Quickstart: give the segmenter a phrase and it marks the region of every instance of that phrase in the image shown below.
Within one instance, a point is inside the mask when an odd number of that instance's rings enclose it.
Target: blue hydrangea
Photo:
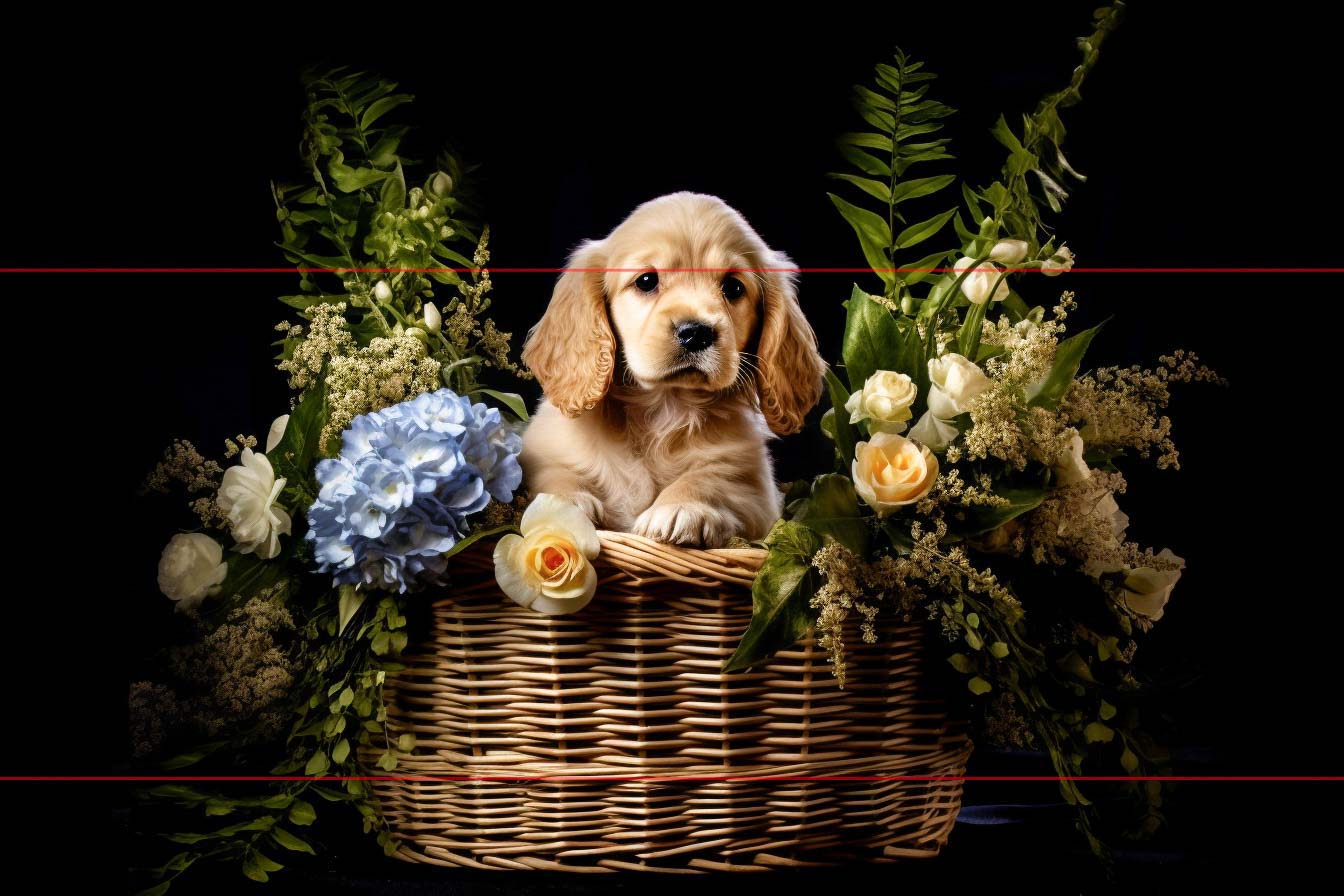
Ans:
[[[518,460],[522,438],[505,423],[499,411],[443,388],[374,413],[356,417],[343,434],[339,456],[320,461],[315,469],[320,493],[308,512],[308,540],[312,542],[320,571],[334,573],[335,584],[353,584],[402,592],[426,585],[442,584],[447,562],[444,554],[469,532],[468,517],[484,508],[491,498],[508,503],[523,479]]]

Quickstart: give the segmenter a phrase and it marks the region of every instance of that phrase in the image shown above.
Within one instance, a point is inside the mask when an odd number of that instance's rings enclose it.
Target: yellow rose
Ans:
[[[502,590],[517,603],[547,615],[563,615],[580,610],[590,602],[596,590],[597,574],[590,561],[598,556],[600,545],[594,525],[585,513],[569,499],[553,494],[541,493],[534,498],[521,519],[520,534],[509,534],[500,539],[494,551],[495,576]]]
[[[908,375],[887,370],[878,370],[866,379],[861,390],[850,395],[845,405],[853,424],[867,419],[870,432],[903,432],[912,416],[911,406],[917,397],[918,391],[916,386]]]
[[[937,459],[928,448],[901,435],[890,433],[875,433],[870,441],[857,443],[851,470],[856,492],[883,517],[900,507],[918,502],[930,491],[938,475],[939,467]]]

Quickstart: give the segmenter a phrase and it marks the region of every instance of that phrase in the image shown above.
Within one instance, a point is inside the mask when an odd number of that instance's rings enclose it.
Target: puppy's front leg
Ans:
[[[527,484],[529,493],[534,496],[543,493],[555,494],[573,500],[597,526],[603,525],[605,512],[603,504],[599,498],[586,488],[581,479],[574,473],[564,467],[535,465],[528,471]]]
[[[711,470],[688,472],[665,487],[654,503],[637,518],[631,531],[661,542],[708,547],[723,547],[735,536],[751,539],[763,538],[780,514],[780,500],[771,475],[744,482],[738,469],[732,478]]]

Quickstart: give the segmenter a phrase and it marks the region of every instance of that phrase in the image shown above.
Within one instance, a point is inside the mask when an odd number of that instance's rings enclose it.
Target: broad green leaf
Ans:
[[[1047,494],[1045,488],[1029,487],[1005,487],[995,487],[994,494],[1009,501],[1006,506],[998,507],[977,506],[966,508],[963,519],[951,515],[948,519],[949,529],[960,536],[973,536],[988,532],[1037,507]]]
[[[913,179],[900,182],[890,192],[893,201],[897,203],[931,194],[944,188],[956,180],[956,176],[952,174],[947,174],[923,178]]]
[[[519,394],[502,392],[486,388],[478,388],[477,392],[490,396],[506,406],[521,421],[525,423],[530,419],[524,399]]]
[[[327,418],[325,378],[319,377],[316,383],[305,392],[292,412],[281,440],[267,456],[277,478],[286,478],[291,486],[305,485],[308,492],[314,495],[316,482],[314,468],[319,457],[326,456],[319,443]],[[292,508],[298,510],[307,508]]]
[[[359,126],[361,130],[368,130],[377,120],[390,111],[413,100],[413,96],[405,94],[394,94],[380,99],[371,104],[364,112],[360,120]]]
[[[380,170],[373,168],[357,168],[348,166],[340,162],[333,160],[328,166],[328,172],[338,189],[346,193],[353,193],[384,180],[390,176],[390,172]]]
[[[856,439],[855,431],[849,420],[849,415],[845,407],[850,394],[828,365],[824,373],[831,404],[833,437],[843,465],[847,468],[853,458]]]
[[[884,203],[888,202],[892,194],[888,183],[854,175],[837,173],[828,175],[833,178],[845,181],[858,187],[870,195]]]
[[[994,641],[989,646],[989,651],[992,656],[997,659],[1004,659],[1009,654],[1009,647],[1004,641]]]
[[[338,764],[344,763],[350,754],[351,746],[348,739],[342,737],[333,748],[331,756],[333,761]]]
[[[906,249],[918,244],[934,236],[952,217],[957,211],[953,208],[906,228],[896,237],[895,246],[899,249]]]
[[[341,585],[338,603],[338,634],[343,634],[348,625],[367,598],[367,593],[357,590],[356,585]]]
[[[397,743],[397,749],[403,753],[409,753],[416,748],[416,739],[414,734],[408,732],[399,736]]]
[[[963,674],[968,674],[972,672],[975,666],[970,657],[962,653],[955,653],[948,657],[948,661],[953,667],[957,671]]]
[[[769,551],[752,585],[753,614],[749,625],[733,655],[724,663],[723,672],[742,671],[759,663],[778,651],[797,642],[813,624],[809,603],[818,586],[817,575],[811,564],[812,556],[824,545],[823,538],[805,526],[791,520],[779,520],[765,540]]]
[[[316,818],[316,812],[312,805],[304,800],[297,799],[290,808],[288,815],[289,821],[300,826],[306,826],[311,825]]]
[[[1110,727],[1100,722],[1091,722],[1084,729],[1084,736],[1088,743],[1109,743],[1114,737],[1114,730]]]
[[[1087,349],[1104,323],[1063,340],[1058,344],[1054,362],[1050,370],[1044,378],[1027,386],[1028,405],[1055,410],[1070,387],[1078,371]]]
[[[855,285],[846,304],[847,314],[842,353],[851,392],[861,390],[867,378],[880,369],[895,369],[895,364],[903,342],[902,335],[890,310]]]
[[[451,557],[467,549],[477,542],[505,534],[518,532],[517,527],[510,525],[506,525],[488,529],[480,530],[469,535],[459,541],[443,555],[447,557]]]
[[[891,138],[886,135],[868,132],[853,132],[842,134],[837,138],[837,142],[844,145],[877,149],[890,154],[891,148]]]
[[[860,557],[866,556],[868,541],[867,527],[860,515],[858,496],[850,479],[840,474],[822,474],[813,481],[810,496],[794,516],[793,520],[838,543]]]
[[[1102,701],[1099,710],[1099,716],[1101,720],[1108,721],[1116,715],[1117,711],[1115,706],[1106,701]]]
[[[282,296],[278,298],[282,303],[290,307],[300,310],[305,310],[317,305],[338,303],[348,301],[348,296],[321,294],[309,294],[305,295]]]
[[[946,267],[945,261],[950,253],[946,250],[928,256],[912,263],[900,265],[908,271],[898,276],[908,286],[914,285],[934,276],[941,276],[930,269]]]
[[[968,358],[976,358],[983,330],[983,325],[987,309],[991,303],[987,301],[978,305],[972,303],[967,309],[965,318],[958,332],[957,340],[959,353]]]
[[[889,270],[892,266],[888,253],[891,242],[891,233],[886,221],[873,212],[854,205],[834,194],[827,193],[837,209],[855,231],[864,254],[871,268],[889,285],[894,283],[894,274]]]
[[[283,828],[277,827],[271,831],[270,835],[278,845],[287,850],[311,854],[315,854],[313,847],[305,841]]]
[[[987,680],[977,675],[968,681],[968,687],[971,692],[978,696],[988,693],[992,690],[992,686]]]
[[[1120,763],[1123,769],[1129,774],[1133,774],[1137,771],[1139,763],[1137,755],[1127,746],[1122,753],[1120,759]]]
[[[330,760],[326,753],[321,750],[317,750],[309,759],[305,767],[305,775],[310,776],[319,776],[325,774],[328,770],[330,766]]]
[[[405,207],[406,189],[404,175],[400,162],[398,162],[391,175],[383,183],[380,193],[379,207],[384,211],[399,211]]]

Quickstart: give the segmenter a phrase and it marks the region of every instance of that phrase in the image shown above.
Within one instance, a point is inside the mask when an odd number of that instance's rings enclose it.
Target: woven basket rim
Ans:
[[[597,562],[624,572],[638,574],[658,574],[690,584],[704,585],[713,582],[750,587],[768,552],[759,548],[695,548],[666,544],[637,534],[607,530],[597,530],[602,550]]]

